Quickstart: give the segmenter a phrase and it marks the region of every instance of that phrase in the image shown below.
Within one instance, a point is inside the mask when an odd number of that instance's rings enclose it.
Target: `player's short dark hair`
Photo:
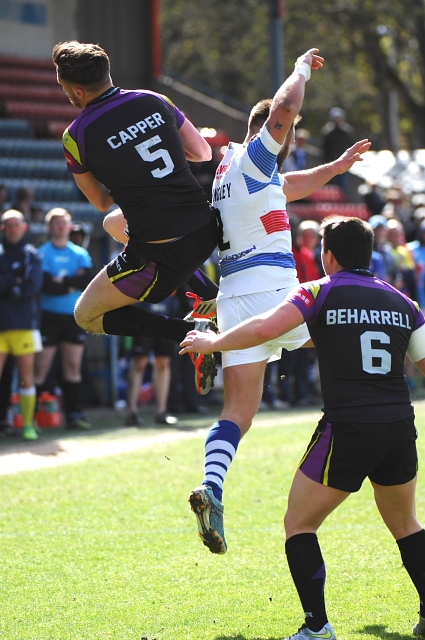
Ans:
[[[271,99],[263,99],[258,102],[251,110],[249,117],[248,124],[248,129],[251,135],[260,131],[260,130],[268,118],[269,117],[271,105],[273,100]],[[302,117],[301,115],[297,115],[294,120],[294,127],[301,121]]]
[[[320,233],[323,239],[323,251],[332,251],[338,263],[345,269],[365,268],[369,268],[371,261],[374,237],[373,231],[371,227],[367,222],[355,217],[329,217],[324,220],[320,227]]]
[[[110,62],[107,53],[98,45],[90,43],[81,43],[77,41],[67,41],[69,42],[58,43],[53,49],[52,56],[53,62],[57,68],[59,78],[74,85],[82,85],[91,91],[96,91],[102,88],[108,81],[110,77]]]

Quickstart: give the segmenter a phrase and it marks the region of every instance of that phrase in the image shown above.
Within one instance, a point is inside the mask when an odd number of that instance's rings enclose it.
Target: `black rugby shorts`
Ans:
[[[418,463],[416,444],[417,434],[413,416],[393,422],[381,423],[365,423],[331,422],[324,418],[320,420],[299,466],[300,470],[309,478],[324,485],[348,492],[355,492],[359,490],[365,478],[384,486],[404,484],[413,479],[417,473]]]
[[[209,259],[217,245],[217,222],[215,216],[208,224],[196,231],[171,242],[163,243],[137,243],[131,240],[121,254],[107,265],[107,274],[111,282],[124,294],[134,299],[154,303],[160,302],[170,295],[179,287],[186,283],[190,276]]]

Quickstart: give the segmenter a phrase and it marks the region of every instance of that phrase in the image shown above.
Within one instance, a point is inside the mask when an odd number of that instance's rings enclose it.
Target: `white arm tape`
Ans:
[[[425,325],[423,325],[415,330],[411,335],[407,351],[407,354],[413,363],[417,362],[425,358]]]
[[[310,79],[311,75],[311,69],[310,65],[306,62],[302,62],[304,63],[297,63],[294,70],[305,77],[306,82]]]

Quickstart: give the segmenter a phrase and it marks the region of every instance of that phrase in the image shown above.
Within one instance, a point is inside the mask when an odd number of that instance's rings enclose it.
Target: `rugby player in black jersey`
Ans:
[[[323,414],[296,472],[289,494],[285,520],[287,561],[305,613],[305,623],[290,639],[295,640],[314,638],[334,640],[335,633],[327,617],[324,595],[326,571],[316,532],[327,516],[368,478],[373,486],[376,504],[383,520],[396,541],[405,567],[419,595],[420,601],[419,621],[412,631],[416,635],[425,636],[425,531],[417,519],[415,511],[415,489],[418,462],[413,408],[404,371],[406,353],[421,372],[425,375],[425,317],[417,304],[387,283],[376,278],[369,270],[373,244],[373,231],[369,224],[357,218],[331,218],[321,223],[322,263],[327,277],[301,285],[292,291],[282,303],[269,312],[256,316],[221,334],[190,332],[181,344],[183,354],[193,350],[200,353],[248,348],[269,341],[306,322],[317,351],[324,406]]]
[[[156,303],[163,300],[186,282],[201,299],[216,298],[217,287],[199,268],[211,255],[217,244],[217,220],[202,188],[191,173],[188,161],[205,161],[211,158],[211,147],[178,108],[165,96],[146,90],[123,90],[112,84],[108,54],[99,46],[71,41],[56,44],[52,55],[59,82],[72,103],[83,110],[64,132],[63,143],[68,169],[73,175],[77,185],[92,204],[104,213],[115,204],[120,206],[128,225],[129,241],[121,254],[97,274],[76,304],[75,317],[78,324],[89,332],[134,336],[163,337],[181,341],[187,331],[187,322],[151,314],[145,310],[129,306],[141,301]],[[211,388],[215,372],[214,358],[194,357],[198,390],[203,394]]]

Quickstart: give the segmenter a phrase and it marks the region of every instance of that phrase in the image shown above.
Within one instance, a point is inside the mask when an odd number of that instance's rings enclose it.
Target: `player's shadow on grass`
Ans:
[[[412,640],[412,632],[407,630],[406,629],[406,633],[388,632],[386,626],[382,625],[367,625],[360,629],[356,630],[356,633],[375,636],[378,638],[382,638],[386,640]]]

